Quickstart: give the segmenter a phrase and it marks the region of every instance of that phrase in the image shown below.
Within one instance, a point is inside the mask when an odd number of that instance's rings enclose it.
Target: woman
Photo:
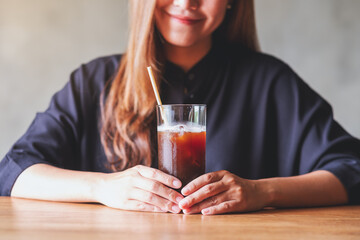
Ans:
[[[317,206],[360,202],[360,143],[343,130],[333,119],[330,106],[307,86],[287,65],[272,57],[259,53],[255,28],[253,0],[228,1],[220,0],[205,1],[189,0],[132,0],[131,5],[131,30],[126,54],[97,59],[81,67],[72,74],[69,83],[54,96],[48,109],[37,116],[27,132],[13,147],[0,163],[1,195],[59,201],[97,202],[119,209],[162,212],[216,214],[259,210],[266,206],[277,207]],[[206,174],[183,186],[179,180],[156,169],[156,125],[154,121],[155,98],[146,71],[148,65],[155,68],[163,103],[205,103],[208,107]],[[182,188],[180,193],[174,190]]]

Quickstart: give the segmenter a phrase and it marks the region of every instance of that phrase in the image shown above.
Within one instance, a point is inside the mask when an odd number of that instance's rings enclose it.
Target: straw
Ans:
[[[160,107],[160,114],[166,126],[167,124],[168,126],[168,122],[164,113],[162,104],[161,100],[156,83],[152,70],[151,66],[147,67],[148,72],[153,89],[156,99],[157,102]]]

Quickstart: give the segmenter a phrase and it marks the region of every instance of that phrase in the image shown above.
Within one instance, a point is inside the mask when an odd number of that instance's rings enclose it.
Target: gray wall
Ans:
[[[125,49],[127,30],[127,1],[123,0],[0,0],[0,81],[1,85],[0,92],[0,160],[17,138],[24,133],[34,117],[36,112],[45,110],[52,95],[63,86],[68,80],[70,73],[81,64],[99,56],[120,52]]]
[[[125,48],[127,23],[126,16],[127,0],[0,0],[0,157],[4,155],[11,145],[27,128],[38,111],[42,111],[46,108],[53,93],[61,88],[66,82],[71,71],[94,57],[120,52]],[[298,74],[333,105],[336,117],[343,126],[355,136],[360,137],[360,66],[360,0],[256,0],[256,6],[259,35],[263,51],[279,57],[291,65]]]
[[[335,117],[342,125],[349,132],[359,138],[360,134],[360,11],[360,0],[256,0],[256,5],[259,36],[263,51],[273,54],[288,63],[304,80],[327,100],[333,107]]]

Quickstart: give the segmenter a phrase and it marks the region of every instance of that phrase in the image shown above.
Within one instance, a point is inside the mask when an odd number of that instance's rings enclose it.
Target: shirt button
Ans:
[[[188,76],[189,81],[190,80],[194,80],[195,76],[193,73],[190,73]]]
[[[190,97],[192,100],[194,98],[194,94],[190,94],[189,98]]]

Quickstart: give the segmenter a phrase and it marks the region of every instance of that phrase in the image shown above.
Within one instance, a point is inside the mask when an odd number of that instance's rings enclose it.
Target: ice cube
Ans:
[[[181,133],[181,135],[185,132],[202,132],[206,131],[206,127],[205,126],[201,126],[197,124],[185,124],[187,125],[182,124],[179,124],[175,125],[171,125],[173,126],[165,125],[158,126],[158,131],[165,132],[163,131],[170,132],[176,132]]]

